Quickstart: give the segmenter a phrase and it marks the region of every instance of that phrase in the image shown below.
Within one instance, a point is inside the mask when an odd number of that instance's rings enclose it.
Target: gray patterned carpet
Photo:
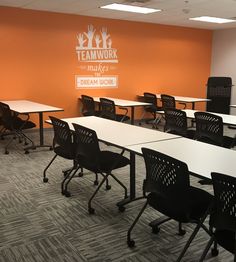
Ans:
[[[42,177],[44,168],[55,153],[46,149],[38,149],[26,155],[22,149],[22,145],[14,142],[9,149],[10,155],[3,154],[3,147],[7,140],[0,141],[0,159],[1,163],[0,180],[0,262],[48,262],[71,262],[97,262],[101,261],[132,262],[149,262],[153,261],[166,262],[174,261],[182,249],[192,230],[192,225],[184,225],[187,232],[185,236],[177,236],[177,223],[171,221],[162,225],[161,230],[157,235],[151,233],[151,229],[147,224],[162,215],[148,207],[133,231],[132,236],[136,243],[136,247],[132,249],[128,248],[126,242],[127,230],[145,201],[141,200],[128,205],[124,214],[118,211],[116,204],[123,196],[123,190],[111,179],[112,190],[106,191],[103,187],[93,201],[93,206],[96,210],[95,215],[89,215],[87,209],[87,201],[95,189],[93,183],[94,175],[86,171],[84,177],[77,177],[71,181],[69,189],[72,194],[70,198],[63,197],[60,191],[60,184],[63,178],[61,170],[71,166],[71,162],[58,157],[48,172],[49,183],[42,183]],[[208,239],[208,235],[204,231],[200,231],[196,238],[184,257],[183,261],[197,261]],[[143,160],[137,157],[137,194],[141,195],[142,182],[145,174]],[[233,261],[232,255],[221,248],[219,257],[213,258],[208,254],[206,261],[210,262],[217,261]],[[114,172],[128,187],[129,183],[128,168],[124,168]],[[52,143],[52,132],[48,129],[45,133],[45,142]],[[29,133],[34,140],[38,140],[38,133]],[[198,186],[197,178],[192,178],[192,184]],[[207,190],[212,191],[211,186],[201,186]]]

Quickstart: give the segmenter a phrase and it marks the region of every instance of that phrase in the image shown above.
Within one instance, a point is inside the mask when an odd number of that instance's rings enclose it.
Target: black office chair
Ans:
[[[210,214],[210,218],[209,222],[211,235],[212,235],[199,261],[203,261],[208,251],[213,243],[214,241],[214,246],[211,252],[213,256],[218,256],[217,244],[233,254],[234,254],[234,262],[236,262],[236,200],[236,178],[222,174],[216,173],[211,173],[212,178],[214,193],[214,205]]]
[[[194,113],[195,117],[196,127],[195,139],[199,141],[205,142],[211,144],[220,146],[228,148],[231,148],[234,144],[234,138],[226,136],[223,135],[223,121],[221,117],[207,112],[196,112]]]
[[[99,110],[95,110],[95,103],[93,97],[92,97],[85,95],[81,95],[82,108],[82,112],[83,116],[100,116],[100,112],[101,113]]]
[[[101,112],[100,116],[103,118],[104,118],[117,121],[120,122],[124,122],[130,120],[130,118],[131,117],[127,116],[128,111],[127,108],[119,107],[121,109],[126,111],[126,113],[124,114],[116,114],[116,109],[114,101],[106,98],[100,98],[100,106]]]
[[[55,154],[49,163],[46,167],[43,172],[43,182],[46,183],[48,182],[48,178],[46,175],[46,173],[48,169],[56,158],[58,156],[69,160],[73,160],[73,167],[67,170],[64,175],[65,175],[61,185],[61,190],[62,194],[68,197],[70,196],[70,192],[64,187],[66,180],[70,179],[76,174],[79,169],[81,169],[79,176],[83,176],[83,170],[78,164],[76,160],[76,146],[73,140],[73,134],[70,129],[68,123],[60,119],[50,116],[48,117],[50,118],[53,128],[54,132],[53,145],[53,149],[55,153]]]
[[[27,114],[21,114],[22,116],[26,116],[25,120],[17,116],[17,114],[11,111],[10,107],[7,104],[0,102],[0,110],[2,114],[2,123],[3,127],[1,131],[1,136],[2,138],[7,135],[12,135],[12,137],[5,146],[5,154],[9,154],[8,148],[15,138],[18,137],[20,142],[21,142],[23,138],[26,146],[28,144],[28,140],[32,145],[32,147],[34,146],[34,142],[23,132],[24,130],[33,128],[36,126],[33,122],[29,121],[29,115]]]
[[[162,107],[159,107],[157,104],[157,98],[155,94],[147,92],[144,92],[144,102],[149,103],[152,105],[144,106],[144,110],[143,115],[142,115],[140,120],[139,125],[141,125],[141,122],[144,118],[147,112],[153,116],[153,119],[152,124],[154,128],[157,127],[157,126],[161,120],[162,116],[157,117],[158,111],[162,111]]]
[[[124,167],[130,163],[129,159],[123,156],[124,151],[120,154],[109,151],[101,151],[99,145],[97,135],[95,131],[90,129],[74,123],[73,125],[75,130],[75,135],[77,147],[77,152],[78,164],[82,167],[91,171],[96,174],[100,174],[103,176],[103,180],[102,180],[89,200],[88,205],[88,210],[91,215],[96,211],[92,208],[91,203],[93,199],[103,184],[107,181],[106,189],[110,190],[111,186],[108,183],[108,177],[110,176],[125,190],[124,198],[127,198],[127,189],[112,173],[112,171],[119,168]],[[119,211],[125,211],[124,210]]]
[[[162,106],[163,109],[170,109],[168,108],[172,109],[177,107],[176,106],[175,98],[172,96],[164,94],[161,94],[161,98]]]
[[[191,129],[188,129],[187,124],[187,119],[186,112],[185,112],[181,110],[172,108],[173,109],[169,108],[164,110],[165,114],[165,122],[164,131],[170,133],[182,136],[193,139],[195,135],[195,130]]]
[[[176,108],[176,104],[175,97],[165,94],[161,94],[161,96],[162,106],[163,110],[168,109],[172,109]],[[180,102],[179,103],[179,104],[183,105],[183,109],[187,108],[186,107],[186,103]]]
[[[209,77],[207,83],[207,98],[211,100],[207,102],[207,111],[212,112],[228,114],[230,113],[231,90],[232,88],[232,81],[231,77]]]
[[[4,139],[4,135],[5,129],[2,116],[3,114],[1,107],[0,108],[0,136],[2,140]]]
[[[131,239],[131,232],[142,214],[148,205],[168,217],[157,225],[150,224],[153,228],[153,233],[158,233],[158,225],[171,219],[173,219],[179,223],[179,234],[183,235],[185,232],[181,227],[181,223],[196,223],[197,225],[194,230],[179,257],[177,261],[181,260],[196,234],[201,227],[205,230],[208,231],[208,230],[203,223],[207,215],[210,204],[212,200],[212,196],[203,190],[190,186],[188,166],[185,163],[166,155],[147,148],[142,148],[142,151],[145,162],[146,170],[146,178],[143,185],[144,195],[146,197],[146,201],[144,205],[128,231],[127,238],[127,243],[129,247],[133,247],[135,245],[135,241]]]

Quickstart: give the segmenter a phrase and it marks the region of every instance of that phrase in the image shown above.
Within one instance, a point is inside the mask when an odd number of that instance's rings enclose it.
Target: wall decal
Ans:
[[[113,47],[112,39],[106,27],[102,27],[101,29],[95,29],[93,25],[88,25],[88,31],[77,34],[77,42],[76,51],[79,64],[80,74],[76,76],[76,88],[80,89],[87,88],[118,88],[118,77],[115,73],[117,69],[118,59],[117,49]]]

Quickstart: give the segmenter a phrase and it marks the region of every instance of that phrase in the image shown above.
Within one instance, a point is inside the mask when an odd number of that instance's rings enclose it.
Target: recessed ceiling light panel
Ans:
[[[192,20],[205,22],[216,23],[220,24],[227,23],[235,22],[236,20],[228,19],[214,17],[206,16],[200,16],[202,17],[189,18],[189,20]]]
[[[104,5],[106,6],[101,6],[101,8],[114,10],[123,11],[139,13],[146,14],[162,11],[159,9],[155,9],[151,8],[143,7],[132,5],[121,4],[113,3],[114,4]]]

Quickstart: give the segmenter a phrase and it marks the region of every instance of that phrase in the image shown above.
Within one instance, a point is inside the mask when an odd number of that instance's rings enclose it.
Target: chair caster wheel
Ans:
[[[46,177],[44,177],[43,180],[44,183],[47,183],[48,182],[48,178]]]
[[[219,252],[218,249],[213,248],[211,251],[211,254],[213,257],[218,256]]]
[[[157,226],[153,226],[152,229],[152,233],[154,234],[158,234],[160,232],[160,228]]]
[[[64,192],[65,197],[71,197],[71,193],[68,191],[64,191],[63,194]]]
[[[90,206],[88,210],[89,214],[94,214],[95,213],[95,209],[91,207]]]
[[[83,177],[84,173],[83,175],[83,172],[79,172],[78,177]]]
[[[53,149],[53,147],[49,147],[49,150],[52,151]]]
[[[139,123],[139,126],[142,126],[142,123]]]
[[[29,154],[29,151],[27,150],[25,150],[25,154]]]
[[[178,233],[179,236],[181,236],[185,235],[186,231],[182,229],[180,229]]]
[[[95,180],[94,183],[95,186],[99,184],[98,180]]]
[[[66,172],[63,172],[64,177],[66,177],[68,173],[69,172],[64,171]]]
[[[123,206],[119,206],[118,208],[120,212],[124,212],[126,208]]]
[[[133,248],[135,245],[135,241],[133,240],[128,240],[127,243],[128,247]]]
[[[106,190],[110,190],[111,189],[111,185],[106,185]]]
[[[5,154],[9,154],[9,151],[5,150]]]

